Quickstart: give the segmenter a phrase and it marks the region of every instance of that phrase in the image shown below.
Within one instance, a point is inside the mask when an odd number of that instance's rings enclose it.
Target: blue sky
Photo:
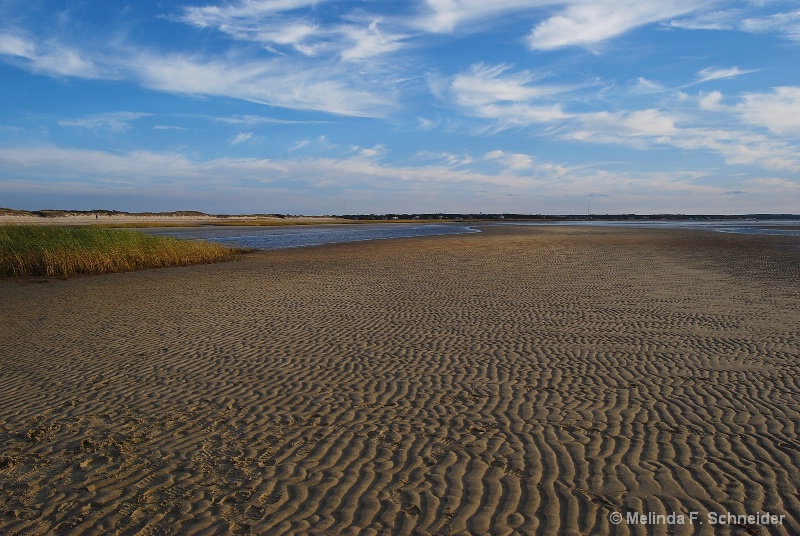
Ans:
[[[339,214],[343,213],[452,212],[585,213],[589,204],[593,213],[800,213],[800,5],[797,1],[621,0],[441,0],[385,1],[288,0],[116,1],[4,0],[0,2],[0,206],[19,208],[109,209],[133,211],[201,210],[211,213]]]

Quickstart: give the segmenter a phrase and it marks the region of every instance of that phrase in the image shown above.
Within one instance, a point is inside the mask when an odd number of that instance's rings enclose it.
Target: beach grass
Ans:
[[[36,276],[68,276],[120,272],[159,267],[182,266],[223,261],[232,259],[241,251],[213,243],[147,235],[136,231],[85,227],[81,228],[26,226],[0,226],[0,277]]]

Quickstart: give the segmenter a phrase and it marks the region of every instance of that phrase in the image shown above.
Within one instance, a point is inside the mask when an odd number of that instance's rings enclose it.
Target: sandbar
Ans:
[[[68,279],[30,278],[0,282],[0,534],[292,534],[303,535],[800,534],[800,370],[800,249],[797,238],[737,235],[701,231],[603,228],[484,226],[481,233],[344,244],[247,254],[237,262]],[[708,515],[723,516],[743,523],[711,526]],[[697,514],[692,524],[677,524],[675,515]]]

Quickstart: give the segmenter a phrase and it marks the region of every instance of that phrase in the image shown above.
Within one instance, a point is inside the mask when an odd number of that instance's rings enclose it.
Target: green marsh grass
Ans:
[[[37,226],[0,226],[0,277],[12,277],[29,275],[66,277],[75,275],[120,272],[159,267],[182,266],[232,260],[240,251],[217,244],[206,242],[147,235],[136,231],[87,227],[70,228]]]

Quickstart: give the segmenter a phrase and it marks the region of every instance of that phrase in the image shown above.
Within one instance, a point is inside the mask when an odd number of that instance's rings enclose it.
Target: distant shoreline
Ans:
[[[273,214],[208,214],[197,211],[149,212],[138,213],[109,210],[80,211],[76,210],[46,210],[30,211],[6,208],[0,208],[0,225],[59,225],[66,226],[95,225],[115,227],[135,227],[194,226],[219,225],[258,226],[398,222],[412,222],[417,223],[451,221],[471,222],[492,221],[536,221],[543,222],[598,221],[620,222],[627,221],[717,221],[723,220],[770,221],[800,220],[800,214],[732,214],[728,215],[710,214],[622,214],[558,215],[494,213],[398,213],[313,216]]]
[[[133,213],[109,211],[38,211],[34,212],[0,209],[0,225],[48,225],[71,226],[94,225],[117,227],[201,226],[208,225],[297,225],[342,223],[347,221],[334,217],[264,215],[260,214],[250,215],[212,215],[196,212],[142,213]]]

